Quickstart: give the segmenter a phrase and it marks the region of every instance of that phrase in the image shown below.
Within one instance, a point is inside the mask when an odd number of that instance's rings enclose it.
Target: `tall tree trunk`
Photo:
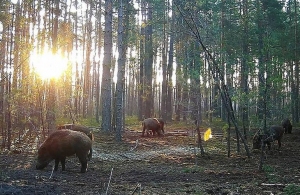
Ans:
[[[265,75],[265,70],[263,52],[263,32],[262,15],[261,4],[260,0],[256,0],[257,15],[258,35],[258,63],[259,71],[258,75],[259,85],[258,106],[257,111],[257,115],[260,120],[263,120],[264,118],[264,112],[263,108],[265,107],[264,98],[265,80],[264,73]],[[266,133],[266,121],[264,122],[264,126],[263,128]]]
[[[146,37],[145,36],[145,29],[144,25],[146,22],[146,4],[145,0],[141,0],[140,2],[141,6],[141,15],[142,23],[140,32],[141,38],[139,44],[139,54],[140,58],[139,75],[138,94],[138,116],[139,120],[143,120],[144,117],[145,119],[144,110],[146,109],[145,106],[144,98],[145,94],[145,69],[144,71],[145,65],[145,41]]]
[[[96,112],[95,114],[96,120],[99,124],[100,122],[100,85],[100,62],[97,62],[97,66],[96,83],[96,89],[95,94],[96,92],[96,99],[95,104],[96,102],[95,108]],[[97,44],[99,48],[97,49],[98,55],[99,56],[101,56],[101,49],[100,49],[103,45],[101,39],[102,41],[102,30],[103,32],[102,25],[102,16],[101,11],[102,7],[100,2],[98,5],[99,5],[97,13],[97,17],[99,21],[97,23],[96,33],[97,35]]]
[[[164,22],[163,27],[163,31],[162,56],[162,83],[161,107],[161,116],[166,122],[167,116],[167,79],[167,39],[168,39],[166,35],[166,25]],[[168,14],[164,12],[164,20],[166,20],[166,14]]]
[[[1,144],[1,148],[5,148],[6,140],[6,136],[5,117],[5,83],[7,82],[3,82],[4,78],[6,77],[5,72],[5,68],[4,66],[0,66],[0,70],[1,78],[2,78],[0,84],[0,122],[1,134],[3,139]],[[0,37],[0,51],[3,51],[1,52],[0,53],[0,64],[5,64],[6,55],[7,57],[8,55],[8,47],[6,47],[6,43],[8,43],[9,39],[9,26],[7,21],[7,23],[3,23],[1,22],[3,28]],[[7,6],[3,12],[5,15],[9,15],[9,7]]]
[[[297,27],[298,29],[298,22],[297,17],[298,19],[297,11],[298,9],[296,0],[294,0],[294,16],[295,14],[294,21],[294,40],[295,38],[294,45],[294,53],[295,71],[295,87],[293,92],[294,96],[295,105],[293,106],[295,109],[293,113],[293,119],[295,123],[299,123],[299,63],[300,63],[298,47],[299,45]]]
[[[247,129],[249,125],[248,122],[248,96],[249,92],[248,85],[248,77],[249,73],[248,62],[249,49],[248,26],[248,0],[243,0],[242,5],[242,11],[243,9],[242,17],[243,31],[242,46],[242,50],[241,71],[241,88],[243,93],[242,98],[242,119],[243,123],[244,139],[247,140]]]
[[[152,5],[149,1],[147,4],[148,13],[147,11],[147,22],[145,30],[145,87],[144,91],[145,101],[145,107],[144,114],[146,118],[152,117],[154,112],[153,107],[154,109],[153,100],[153,89],[152,85],[153,63],[153,56],[152,35]]]
[[[167,74],[167,98],[166,105],[167,117],[166,115],[168,121],[172,121],[173,109],[172,102],[173,90],[173,86],[172,79],[173,73],[174,47],[174,35],[175,13],[173,8],[172,14],[170,32],[169,51],[169,55],[168,59],[169,59],[168,63]]]
[[[125,24],[127,24],[128,19],[129,21],[128,12],[125,16],[124,20],[123,21],[124,14],[123,16],[124,11],[122,10],[128,10],[128,0],[119,0],[118,19],[118,53],[119,51],[118,64],[117,82],[116,91],[116,139],[117,141],[121,141],[121,132],[123,128],[124,120],[123,116],[124,108],[124,103],[123,99],[124,95],[125,73],[126,51],[127,45],[126,32],[126,28]]]
[[[112,54],[112,4],[112,0],[105,0],[105,20],[104,41],[104,51],[103,68],[102,83],[101,87],[102,109],[102,122],[101,127],[105,132],[109,132],[111,129],[111,96],[112,98],[111,91],[111,76]]]
[[[182,91],[182,117],[183,121],[186,121],[187,120],[188,106],[188,94],[189,96],[188,91],[189,93],[188,84],[188,67],[186,64],[183,68],[183,77],[182,86],[183,84]],[[186,53],[189,51],[184,51],[186,52],[185,57],[188,58],[188,54]]]
[[[86,43],[85,54],[85,65],[83,68],[84,73],[83,82],[83,94],[82,105],[83,103],[82,110],[82,114],[83,118],[86,118],[89,112],[88,107],[89,109],[90,95],[90,85],[91,79],[90,81],[91,60],[92,40],[92,30],[93,32],[91,19],[92,17],[92,9],[88,7],[89,12],[87,15],[86,23],[85,28]]]
[[[182,74],[182,68],[181,64],[178,60],[178,58],[176,58],[177,62],[176,75],[176,93],[175,110],[175,121],[180,121],[181,117],[182,107],[182,85],[181,83],[183,79]]]

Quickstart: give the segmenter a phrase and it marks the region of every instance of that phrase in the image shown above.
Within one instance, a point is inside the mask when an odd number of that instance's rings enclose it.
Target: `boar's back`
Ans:
[[[61,125],[57,127],[58,130],[65,129],[69,129],[75,131],[83,132],[84,133],[92,140],[94,140],[94,136],[92,131],[91,129],[87,127],[82,125],[68,124],[63,124],[65,125]]]
[[[65,129],[61,129],[63,130],[53,132],[43,143],[40,148],[38,152],[40,156],[40,152],[47,150],[47,151],[53,159],[54,158],[62,156],[69,156],[73,155],[77,153],[85,153],[87,154],[90,149],[92,145],[92,143],[89,137],[87,137],[84,133]]]

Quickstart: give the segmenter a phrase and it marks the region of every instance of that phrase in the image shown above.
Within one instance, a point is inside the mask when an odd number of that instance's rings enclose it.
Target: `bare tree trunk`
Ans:
[[[295,17],[294,20],[294,36],[295,42],[294,40],[295,46],[294,50],[295,52],[294,56],[295,66],[295,81],[296,85],[293,92],[294,96],[295,105],[292,107],[297,108],[294,110],[294,114],[293,118],[296,124],[297,123],[299,122],[299,62],[300,64],[299,55],[300,57],[299,52],[297,47],[299,46],[298,35],[297,29],[298,29],[297,11],[298,9],[296,0],[294,0],[294,12]]]
[[[86,59],[85,65],[83,71],[84,71],[83,84],[83,94],[82,105],[83,103],[82,110],[82,114],[83,118],[86,118],[88,116],[89,110],[88,110],[90,102],[90,82],[91,82],[90,78],[91,62],[90,57],[91,59],[92,40],[92,30],[93,32],[91,20],[92,14],[92,9],[88,7],[89,13],[90,14],[87,14],[85,31],[86,41],[86,48],[85,61]]]
[[[176,121],[180,121],[181,117],[182,107],[182,85],[181,83],[183,79],[182,74],[182,68],[181,63],[179,63],[177,62],[176,79],[176,97],[175,106],[176,104],[175,111],[176,114],[175,119]]]
[[[144,25],[141,25],[141,31],[140,33],[142,38],[140,40],[139,45],[140,49],[139,47],[140,54],[139,52],[140,59],[139,66],[140,75],[139,73],[138,97],[138,116],[139,120],[144,120],[142,119],[146,117],[144,115],[145,105],[144,99],[145,93],[144,95],[145,87],[145,29]],[[145,0],[141,0],[140,2],[141,6],[141,18],[143,23],[146,23],[146,4]]]
[[[116,92],[116,140],[120,142],[121,140],[121,131],[123,130],[124,126],[123,127],[124,121],[124,114],[123,116],[124,110],[124,103],[123,99],[124,97],[125,71],[126,53],[127,45],[125,41],[127,37],[126,34],[126,25],[129,18],[127,12],[123,21],[124,13],[124,8],[126,12],[127,10],[128,12],[128,0],[119,0],[118,19],[118,50],[119,54],[118,63],[118,68]]]
[[[111,129],[111,96],[112,98],[111,89],[111,73],[110,73],[112,62],[112,8],[112,0],[105,0],[105,20],[104,41],[104,51],[103,68],[103,72],[101,89],[102,105],[102,124],[101,129],[108,133]]]
[[[153,65],[153,55],[152,34],[152,5],[149,1],[147,4],[147,23],[148,23],[145,29],[145,89],[144,87],[145,107],[144,114],[146,118],[152,117],[154,112],[153,108],[153,89],[152,85]]]
[[[188,82],[187,84],[188,78],[188,70],[186,65],[184,68],[183,66],[183,78],[182,85],[183,83],[182,92],[182,113],[183,111],[182,115],[183,121],[186,121],[187,120],[188,106],[188,96],[189,98],[188,93],[189,89],[188,88]],[[187,58],[187,54],[185,54],[186,56]],[[185,52],[187,52],[186,50]]]
[[[5,91],[5,83],[7,82],[4,82],[6,77],[5,73],[5,69],[4,66],[0,66],[1,79],[0,86],[0,125],[2,138],[1,148],[5,148],[6,140],[6,136],[5,117],[5,95],[4,97]],[[0,64],[5,64],[5,58],[8,54],[8,47],[6,47],[6,43],[7,43],[9,39],[9,35],[10,31],[9,25],[4,25],[6,24],[0,23],[3,24],[3,29],[2,33],[0,37]],[[7,6],[7,9],[2,11],[4,12],[3,13],[8,15],[9,11]]]
[[[161,104],[161,116],[166,122],[167,114],[167,77],[167,45],[166,26],[164,22],[163,27],[163,35],[164,39],[162,45],[163,43],[162,50],[162,87]],[[168,13],[164,13],[164,19],[166,18],[165,15]]]
[[[97,62],[96,73],[96,87],[95,94],[96,92],[95,110],[95,114],[96,120],[99,124],[100,122],[100,101],[100,66],[100,62]],[[102,16],[101,11],[102,7],[100,2],[98,5],[99,5],[97,13],[97,17],[99,21],[97,22],[96,39],[97,40],[96,42],[98,46],[98,56],[101,56],[101,49],[99,49],[103,46],[102,43],[102,30],[103,32],[102,25]]]
[[[241,89],[242,89],[244,93],[244,97],[242,97],[242,117],[243,125],[244,139],[247,140],[247,129],[249,125],[248,120],[248,102],[249,104],[248,97],[249,92],[248,85],[248,77],[249,73],[248,62],[249,48],[248,33],[248,19],[245,18],[248,18],[248,0],[243,0],[242,11],[243,9],[243,17],[242,21],[243,27],[242,52],[241,71]]]
[[[173,85],[172,80],[173,72],[174,48],[174,35],[175,13],[173,9],[172,14],[170,31],[169,52],[169,58],[167,72],[167,94],[166,109],[167,113],[166,118],[168,121],[172,121],[173,109],[172,105]]]

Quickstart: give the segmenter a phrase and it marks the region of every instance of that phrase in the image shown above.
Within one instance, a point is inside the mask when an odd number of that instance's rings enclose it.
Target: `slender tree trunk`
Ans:
[[[100,112],[101,114],[100,107],[100,71],[100,62],[98,62],[97,65],[96,85],[96,104],[95,108],[96,108],[95,114],[96,120],[99,124],[100,122]],[[96,30],[97,36],[97,43],[98,47],[99,47],[97,51],[98,51],[98,56],[101,56],[101,48],[103,45],[102,43],[101,45],[102,35],[102,30],[103,32],[102,25],[102,16],[101,11],[102,7],[100,2],[97,10],[101,10],[97,12],[97,17],[98,15],[99,20],[97,23],[97,32]]]
[[[248,34],[248,0],[243,0],[242,10],[243,10],[242,16],[243,20],[242,19],[243,27],[242,51],[241,70],[241,88],[243,92],[242,103],[242,119],[243,123],[244,139],[247,140],[247,129],[249,125],[248,122],[248,96],[249,92],[248,85],[248,77],[249,73],[248,64],[249,47]]]
[[[174,51],[174,27],[175,21],[174,23],[175,18],[175,14],[174,9],[173,9],[171,21],[170,33],[169,50],[169,58],[167,72],[167,94],[166,109],[167,113],[166,118],[168,121],[172,121],[173,109],[172,105],[173,105],[172,101],[173,89],[173,81],[172,83],[173,69]]]
[[[146,118],[152,117],[154,112],[153,108],[153,89],[152,85],[153,63],[153,55],[152,34],[152,23],[151,25],[152,19],[152,5],[149,1],[147,4],[148,13],[147,11],[147,24],[145,30],[145,81],[145,87],[144,91],[145,101],[145,108],[144,113]]]
[[[163,33],[164,39],[163,37],[162,59],[162,78],[163,76],[162,83],[162,87],[161,104],[161,116],[166,122],[167,114],[167,92],[167,57],[166,52],[167,54],[167,41],[166,30],[166,26],[164,22],[163,27]],[[166,19],[165,15],[168,13],[164,13],[164,20]]]
[[[139,73],[138,96],[138,112],[139,110],[138,116],[139,120],[143,120],[145,117],[144,113],[145,107],[144,97],[145,95],[145,56],[145,38],[146,40],[145,33],[145,28],[143,24],[142,26],[141,24],[141,29],[140,34],[142,38],[141,38],[139,43],[140,59]],[[144,25],[146,23],[146,4],[145,0],[141,0],[140,2],[141,6],[141,18]]]
[[[257,115],[260,120],[263,120],[264,118],[264,109],[263,111],[264,105],[264,98],[265,80],[264,75],[265,71],[263,53],[263,32],[262,15],[261,4],[260,0],[257,0],[256,3],[257,11],[257,15],[258,35],[258,63],[259,71],[258,75],[259,85],[259,91],[258,102]],[[264,131],[265,133],[267,129],[266,125],[266,122],[264,122],[264,128],[263,126]]]
[[[90,81],[91,64],[91,60],[92,40],[92,24],[91,22],[92,12],[91,8],[88,8],[89,12],[87,15],[85,30],[86,40],[85,63],[84,69],[83,85],[83,89],[82,110],[82,114],[83,118],[86,118],[87,117],[89,112],[88,107],[89,109],[90,95],[90,85],[91,79]]]
[[[295,103],[294,108],[295,108],[294,113],[293,120],[294,118],[295,123],[299,123],[299,62],[299,52],[297,47],[299,46],[298,35],[297,28],[298,30],[298,22],[297,17],[298,19],[297,10],[298,10],[297,6],[297,2],[298,1],[294,0],[294,16],[295,14],[294,23],[294,37],[295,41],[294,42],[295,46],[294,50],[295,52],[294,56],[295,68],[295,82],[294,95],[294,99]]]
[[[101,87],[102,109],[102,123],[101,127],[105,132],[109,132],[111,129],[111,96],[112,98],[111,89],[111,77],[112,55],[112,4],[112,0],[105,0],[105,20],[104,41],[104,51],[103,68],[102,83]]]
[[[188,85],[188,70],[187,66],[184,66],[183,69],[183,79],[182,84],[183,82],[182,95],[182,108],[183,114],[182,112],[183,121],[186,121],[187,120],[188,102],[188,90],[189,92]],[[188,55],[186,54],[185,53],[185,57],[188,58]],[[187,51],[186,51],[184,52],[189,52]]]
[[[1,134],[3,139],[1,144],[1,148],[5,148],[6,140],[6,136],[5,117],[5,84],[6,82],[0,82],[0,122]],[[8,54],[8,47],[6,47],[6,43],[8,42],[9,38],[9,25],[5,25],[5,23],[0,23],[3,24],[3,30],[1,33],[0,40],[0,64],[5,64],[5,59]],[[0,65],[1,81],[6,77],[5,73],[5,69],[2,65],[1,67]],[[6,10],[3,10],[3,13],[8,15],[9,11],[9,10],[8,6]]]
[[[124,16],[124,8],[127,12],[128,10],[128,0],[119,0],[118,19],[118,50],[119,54],[118,63],[118,72],[117,76],[116,97],[116,140],[120,142],[121,140],[121,132],[123,128],[124,120],[123,116],[124,108],[124,104],[123,97],[124,99],[125,70],[126,54],[127,46],[126,42],[127,38],[126,34],[126,28],[125,24],[127,24],[128,18],[129,20],[128,13]]]
[[[176,104],[175,111],[176,114],[175,119],[176,121],[180,121],[181,117],[182,107],[182,85],[181,83],[183,79],[182,76],[182,68],[181,63],[177,62],[179,61],[177,60],[176,78],[176,97],[175,106]]]

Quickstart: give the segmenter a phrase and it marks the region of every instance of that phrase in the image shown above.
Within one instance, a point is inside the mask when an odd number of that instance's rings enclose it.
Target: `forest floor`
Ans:
[[[149,195],[176,194],[180,195],[185,194],[223,194],[237,195],[242,194],[292,194],[299,193],[300,177],[300,129],[293,129],[293,133],[284,135],[282,148],[277,151],[277,142],[272,145],[273,149],[267,152],[263,171],[258,171],[260,156],[260,151],[252,151],[251,142],[249,138],[249,146],[251,153],[251,158],[247,157],[242,146],[241,153],[237,154],[235,150],[236,141],[232,138],[231,156],[227,158],[227,141],[217,133],[209,140],[202,143],[205,151],[205,156],[199,155],[200,151],[195,144],[196,137],[194,130],[184,129],[170,129],[166,126],[167,134],[163,137],[141,137],[141,132],[128,130],[123,133],[123,143],[114,142],[114,137],[95,131],[94,152],[86,173],[80,173],[80,165],[78,159],[74,157],[67,158],[66,171],[62,172],[60,166],[58,172],[52,172],[54,162],[50,163],[44,170],[35,170],[36,154],[36,149],[24,149],[33,144],[33,138],[22,141],[22,152],[13,152],[1,151],[0,156],[0,194],[8,195],[15,194],[64,194],[68,195],[81,194],[110,194],[121,195],[138,194]],[[213,134],[218,131],[213,129]]]

